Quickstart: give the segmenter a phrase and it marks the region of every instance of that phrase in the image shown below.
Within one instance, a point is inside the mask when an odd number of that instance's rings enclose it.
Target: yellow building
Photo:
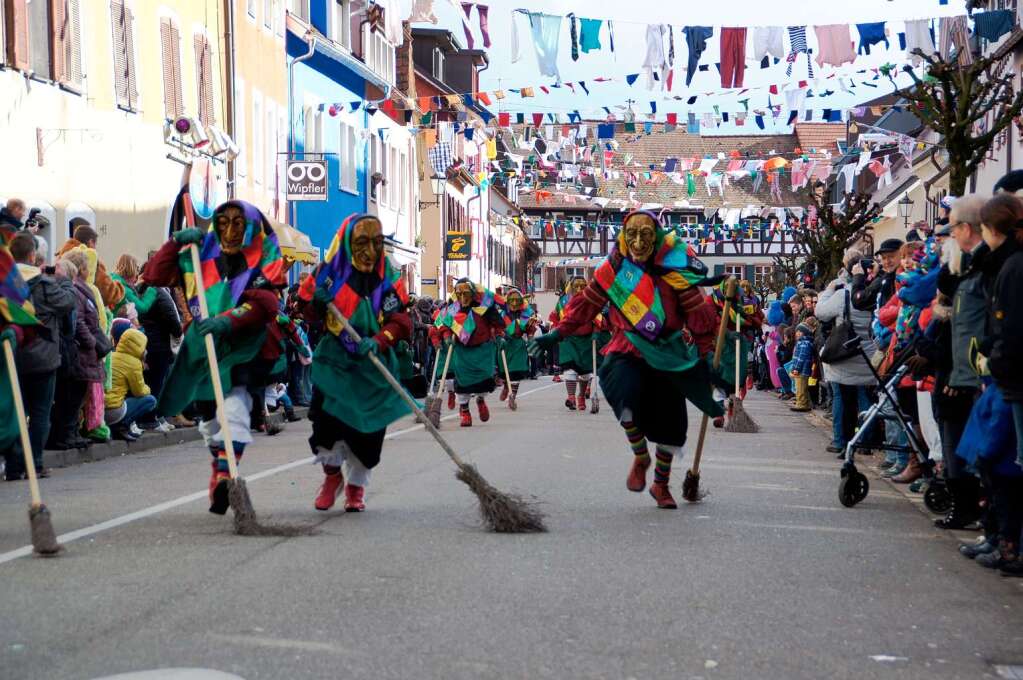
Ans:
[[[223,50],[225,20],[223,0],[59,0],[25,3],[2,0],[3,61],[7,68],[0,73],[0,148],[4,149],[0,173],[0,198],[21,197],[32,207],[40,207],[52,223],[47,236],[51,255],[69,235],[68,224],[73,217],[85,217],[100,231],[99,253],[109,263],[124,251],[142,257],[165,240],[170,208],[188,164],[193,158],[209,157],[226,193],[226,161],[233,145],[225,133]],[[191,131],[180,135],[170,123],[180,116],[192,119]]]

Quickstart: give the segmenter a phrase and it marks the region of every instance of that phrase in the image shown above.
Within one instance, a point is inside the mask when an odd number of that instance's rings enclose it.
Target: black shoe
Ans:
[[[42,466],[38,466],[36,472],[37,478],[49,478],[51,475],[51,469]]]
[[[997,549],[987,554],[978,555],[974,561],[985,568],[999,569],[1019,560],[1014,548],[1003,541],[999,545]]]
[[[285,418],[287,422],[297,422],[303,420],[303,418],[299,416],[292,410],[290,411],[286,411]]]
[[[970,559],[974,559],[980,555],[988,554],[995,551],[997,547],[996,543],[985,538],[983,541],[972,544],[961,544],[958,549],[962,555]]]
[[[28,478],[25,473],[11,472],[7,471],[9,472],[5,472],[4,479],[6,482],[21,481]]]
[[[130,443],[137,441],[139,437],[133,434],[130,430],[128,426],[117,425],[111,428],[111,435],[112,439],[122,440]]]
[[[211,504],[209,508],[209,512],[220,515],[225,515],[229,507],[229,480],[223,479],[218,482],[213,491]]]
[[[69,442],[70,448],[82,450],[86,449],[92,446],[94,442],[86,437],[77,436]]]
[[[47,442],[43,449],[49,450],[60,451],[66,451],[77,447],[70,442],[63,442],[65,441],[58,442]]]
[[[1023,577],[1023,558],[1017,557],[1016,559],[1003,564],[998,568],[1003,576],[1014,577]]]
[[[826,451],[832,453],[844,453],[845,449],[844,447],[839,447],[834,445],[830,445],[826,447]]]

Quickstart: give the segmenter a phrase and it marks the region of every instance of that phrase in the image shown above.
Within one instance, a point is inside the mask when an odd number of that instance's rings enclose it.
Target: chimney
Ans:
[[[414,102],[417,102],[417,95],[415,86],[414,65],[412,49],[412,35],[410,21],[402,21],[403,42],[396,49],[396,67],[397,89],[403,94]]]

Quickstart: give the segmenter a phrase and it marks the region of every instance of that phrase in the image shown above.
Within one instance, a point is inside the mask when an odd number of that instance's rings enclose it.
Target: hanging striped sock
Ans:
[[[674,453],[659,446],[656,446],[656,463],[654,473],[654,482],[661,483],[667,484],[669,482],[672,462],[674,457]]]
[[[576,394],[577,386],[577,380],[565,380],[566,387],[569,398],[574,399]]]
[[[649,463],[650,457],[646,438],[636,425],[631,421],[627,421],[620,423],[624,429],[632,451],[634,455],[644,463]]]

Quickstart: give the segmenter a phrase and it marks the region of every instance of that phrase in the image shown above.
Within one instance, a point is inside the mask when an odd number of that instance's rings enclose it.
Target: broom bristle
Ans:
[[[694,474],[691,470],[687,470],[686,477],[682,486],[682,496],[685,501],[692,503],[700,502],[707,494],[701,491],[699,485],[700,481],[700,477],[699,473]]]
[[[750,415],[745,410],[741,399],[734,397],[731,399],[732,405],[731,412],[731,416],[725,426],[725,431],[736,433],[755,433],[759,432],[759,427]]]
[[[263,524],[258,521],[244,478],[238,478],[228,481],[228,494],[230,506],[234,513],[234,521],[235,533],[245,536],[272,536],[287,537],[311,535],[315,533],[314,527],[305,526],[276,524]]]
[[[432,403],[428,407],[426,414],[433,426],[438,429],[440,428],[440,424],[441,416],[440,412],[441,400],[438,398],[434,398]]]
[[[519,496],[506,494],[496,489],[483,478],[473,465],[465,464],[459,467],[456,478],[465,483],[478,498],[481,515],[484,522],[490,530],[499,533],[538,533],[547,531],[542,514],[529,502]]]
[[[43,557],[54,557],[64,549],[57,541],[48,509],[43,505],[29,507],[29,514],[31,537],[34,552]]]

